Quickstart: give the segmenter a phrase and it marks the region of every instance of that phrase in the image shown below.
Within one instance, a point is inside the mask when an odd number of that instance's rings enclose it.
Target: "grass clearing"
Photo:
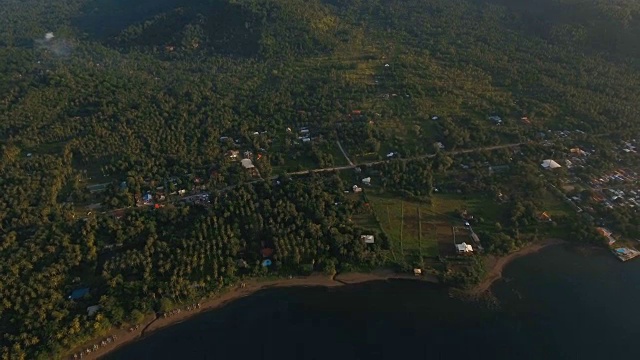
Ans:
[[[405,259],[411,262],[419,263],[425,258],[438,256],[438,247],[435,241],[436,236],[427,222],[423,217],[426,211],[425,204],[376,195],[366,195],[380,221],[380,225],[390,239],[392,252],[397,256],[404,256]]]
[[[543,210],[553,219],[554,216],[571,216],[575,214],[575,210],[568,204],[564,202],[557,196],[547,191],[542,199],[543,205]]]
[[[474,226],[474,228],[492,227],[495,222],[502,214],[499,204],[481,196],[476,196],[453,194],[437,194],[432,197],[430,204],[404,200],[385,194],[377,194],[367,193],[367,197],[380,221],[380,225],[390,239],[392,252],[397,256],[402,255],[407,261],[416,263],[430,257],[455,255],[453,227],[457,228],[457,242],[470,242],[470,235],[463,227],[463,223],[458,212],[462,210],[466,210],[477,218],[482,218],[483,222]]]

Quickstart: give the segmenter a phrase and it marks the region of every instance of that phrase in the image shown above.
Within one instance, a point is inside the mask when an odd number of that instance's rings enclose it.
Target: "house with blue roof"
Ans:
[[[68,298],[72,300],[76,300],[81,298],[88,293],[89,293],[90,289],[88,288],[81,288],[79,289],[73,290],[71,294]]]

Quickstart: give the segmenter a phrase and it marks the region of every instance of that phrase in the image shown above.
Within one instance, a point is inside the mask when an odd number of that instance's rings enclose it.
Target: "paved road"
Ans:
[[[350,165],[346,166],[323,168],[299,171],[287,173],[287,175],[300,175],[307,174],[311,172],[315,173],[346,170],[353,169],[359,166],[380,164],[395,161],[409,161],[428,158],[434,158],[437,154],[431,154],[407,158],[399,158],[376,161],[359,164],[354,164],[349,160],[344,151],[338,142],[340,148],[347,159]],[[242,185],[247,184],[251,184],[269,180],[274,180],[279,177],[275,175],[267,178],[262,178],[227,186],[221,189],[211,191],[211,192],[206,191],[197,193],[178,199],[177,201],[186,201],[194,199],[208,200],[208,194],[216,192],[214,193],[220,194]],[[524,143],[515,143],[513,144],[509,144],[469,149],[444,152],[444,154],[451,155],[497,150],[500,149],[517,147]],[[119,211],[124,210],[128,210],[128,208],[121,208],[123,209],[112,210],[102,213],[107,213],[114,215]],[[176,200],[168,202],[175,202]],[[202,196],[207,195],[207,197]]]
[[[298,175],[307,174],[310,172],[316,172],[314,173],[346,170],[355,168],[359,166],[368,166],[397,161],[410,161],[429,158],[434,158],[437,154],[427,154],[427,155],[405,158],[399,158],[375,161],[359,164],[354,164],[350,162],[351,165],[345,166],[323,168],[291,172],[287,175]],[[525,143],[515,143],[509,144],[492,146],[477,148],[443,152],[445,155],[455,155],[467,153],[471,153],[485,151],[490,151],[507,148],[514,148],[522,145]]]
[[[353,169],[360,166],[368,165],[368,166],[396,161],[410,161],[429,158],[434,158],[437,154],[429,154],[420,156],[405,158],[397,158],[370,162],[359,164],[355,164],[351,162],[338,142],[340,148],[350,164],[347,166],[331,167],[305,170],[287,173],[287,175],[303,175],[312,172],[316,173],[346,170]],[[523,143],[516,143],[510,144],[492,146],[468,149],[444,152],[443,153],[447,155],[453,155],[485,151],[489,151],[507,148],[512,148],[525,144]],[[251,184],[269,180],[274,180],[279,177],[275,175],[267,178],[262,178],[227,186],[221,189],[211,191],[219,194],[223,193],[243,184]],[[193,199],[197,199],[204,195],[208,195],[210,192],[204,191],[181,198],[176,201],[183,201]],[[109,211],[109,213],[113,214],[117,211],[126,209],[121,209]]]

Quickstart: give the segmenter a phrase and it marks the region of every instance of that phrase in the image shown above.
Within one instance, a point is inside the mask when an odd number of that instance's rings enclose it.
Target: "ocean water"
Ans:
[[[492,289],[499,303],[498,308],[452,298],[446,289],[436,285],[405,280],[379,281],[336,288],[315,287],[270,289],[236,301],[220,309],[199,315],[185,322],[159,331],[107,355],[106,359],[426,359],[640,359],[636,344],[640,337],[640,314],[636,311],[640,305],[640,261],[623,263],[603,251],[586,253],[562,245],[548,248],[536,254],[515,260],[504,270],[504,278],[496,283]]]

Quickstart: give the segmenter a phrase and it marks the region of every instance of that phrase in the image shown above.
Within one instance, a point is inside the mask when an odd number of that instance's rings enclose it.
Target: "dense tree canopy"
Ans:
[[[636,1],[526,0],[369,0],[159,0],[2,0],[0,6],[0,263],[0,347],[3,359],[50,358],[115,325],[138,322],[141,315],[216,291],[240,277],[300,273],[381,264],[385,235],[373,246],[365,245],[351,216],[363,210],[362,202],[345,196],[343,177],[310,175],[292,180],[286,173],[347,164],[336,142],[358,163],[378,161],[390,153],[394,161],[364,167],[363,171],[380,178],[380,188],[425,200],[438,188],[444,191],[485,192],[496,198],[505,188],[504,217],[486,237],[489,251],[507,253],[523,241],[519,234],[534,222],[546,182],[533,173],[539,156],[565,150],[549,130],[584,130],[575,141],[604,150],[593,158],[593,167],[604,168],[620,160],[609,145],[637,134],[640,97],[640,4]],[[611,221],[627,235],[640,232],[636,210],[624,209],[611,214]],[[507,143],[523,143],[520,156],[506,150],[453,157],[449,152]],[[84,299],[68,300],[73,288],[90,287]],[[597,241],[592,233],[575,225],[573,231],[586,241]],[[97,317],[87,317],[85,307],[99,303],[104,309]],[[163,207],[140,206],[142,196],[153,196]],[[236,159],[254,160],[257,171],[248,171]],[[486,118],[496,113],[506,120],[499,127]],[[207,200],[186,200],[185,194],[208,195]],[[488,165],[509,165],[504,173],[495,172]],[[593,169],[585,168],[575,176],[591,178]],[[543,140],[556,142],[546,149],[536,145]],[[261,266],[265,257],[273,261],[271,267]],[[431,153],[434,158],[412,158]],[[274,252],[263,258],[264,248]]]

